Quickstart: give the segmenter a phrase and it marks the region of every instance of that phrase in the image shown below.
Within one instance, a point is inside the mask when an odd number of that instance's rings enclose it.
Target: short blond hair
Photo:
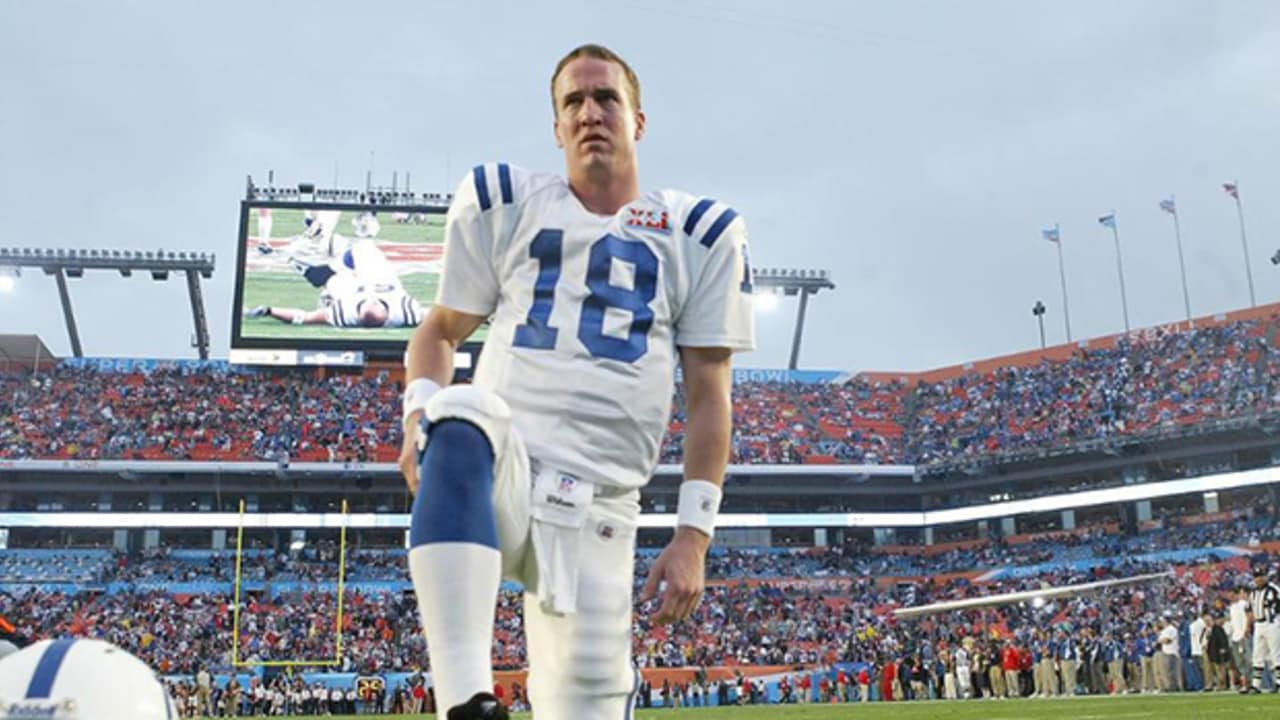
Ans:
[[[573,49],[558,62],[552,75],[550,85],[553,110],[558,110],[556,106],[555,85],[556,81],[563,70],[571,61],[580,57],[590,57],[618,64],[622,68],[627,83],[631,101],[634,109],[639,110],[641,106],[640,93],[640,85],[637,75],[625,60],[615,52],[604,46],[596,44],[584,44]]]

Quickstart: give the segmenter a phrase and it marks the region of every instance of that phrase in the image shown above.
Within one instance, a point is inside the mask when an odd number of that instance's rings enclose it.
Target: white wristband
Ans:
[[[424,411],[430,398],[441,389],[440,385],[428,378],[419,378],[410,382],[404,391],[402,422],[406,422],[413,411]]]
[[[680,487],[677,511],[677,527],[684,526],[692,527],[701,531],[710,537],[714,537],[715,520],[718,512],[722,496],[722,489],[712,482],[697,479],[683,481]]]

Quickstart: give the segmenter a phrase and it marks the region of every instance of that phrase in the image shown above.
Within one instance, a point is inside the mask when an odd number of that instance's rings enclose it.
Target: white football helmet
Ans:
[[[0,720],[39,718],[51,720],[170,720],[179,718],[166,689],[151,669],[131,654],[105,641],[88,639],[43,640],[0,660]]]

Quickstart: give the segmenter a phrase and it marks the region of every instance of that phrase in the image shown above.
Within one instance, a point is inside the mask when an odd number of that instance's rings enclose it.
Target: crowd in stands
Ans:
[[[917,622],[895,621],[892,608],[995,593],[1162,571],[1169,564],[1146,561],[1142,554],[1171,548],[1258,547],[1280,540],[1280,526],[1273,508],[1217,523],[1164,529],[1129,537],[1091,532],[1011,543],[997,542],[926,557],[854,546],[784,551],[716,549],[708,564],[709,586],[693,619],[673,626],[653,626],[649,607],[636,606],[633,651],[641,667],[676,667],[872,663],[883,674],[888,663],[925,663],[931,673],[962,645],[971,658],[1000,653],[1008,641],[1027,648],[1038,661],[1063,634],[1078,640],[1080,647],[1122,647],[1136,675],[1129,681],[1142,688],[1142,639],[1159,630],[1166,613],[1206,607],[1220,614],[1251,560],[1191,555],[1176,578],[1038,607],[1027,605],[954,613]],[[0,568],[0,616],[21,619],[22,632],[38,638],[68,634],[103,638],[136,654],[164,674],[192,674],[203,668],[225,673],[238,660],[333,660],[336,653],[337,598],[332,586],[311,585],[276,594],[268,584],[244,593],[239,614],[240,638],[233,651],[233,598],[227,586],[200,592],[175,592],[151,582],[230,581],[234,565],[225,553],[182,551],[115,554],[104,551],[8,551]],[[367,673],[421,670],[427,659],[416,604],[404,586],[348,591],[343,601],[341,671]],[[250,552],[242,558],[244,577],[266,580],[334,580],[334,547],[323,545],[300,552]],[[494,649],[495,668],[516,669],[527,666],[521,616],[522,594],[508,587],[499,598]],[[349,581],[405,578],[403,550],[350,552]],[[47,576],[31,574],[30,553],[58,553],[62,576],[87,587],[65,592],[46,587]],[[988,566],[1036,565],[1048,558],[1059,562],[1031,577],[983,582],[976,579]],[[645,580],[654,555],[642,552],[636,563],[636,587]],[[126,583],[117,592],[92,591],[94,582]],[[942,674],[925,684],[937,695],[945,692]],[[968,574],[942,578],[939,565]],[[1251,561],[1265,565],[1272,561],[1264,552]],[[926,576],[881,583],[887,576]],[[920,694],[907,686],[903,698]]]
[[[861,375],[838,383],[742,382],[735,385],[733,460],[759,464],[835,463],[918,464],[1007,456],[1081,443],[1175,431],[1213,421],[1280,412],[1280,313],[1267,318],[1125,336],[1112,345],[1077,349],[1069,359],[1006,365],[987,372],[970,371],[942,381],[873,380]],[[224,365],[115,372],[64,363],[39,372],[0,372],[0,458],[290,460],[305,461],[395,461],[401,440],[398,408],[401,385],[385,374],[369,379],[340,375],[321,378],[313,371],[282,369],[234,373]],[[684,434],[683,397],[677,387],[672,418],[660,456],[662,462],[680,461]]]
[[[0,373],[0,458],[35,458],[171,460],[235,460],[386,461],[393,458],[400,442],[399,409],[400,384],[381,377],[372,380],[351,376],[336,376],[320,379],[313,373],[289,370],[255,373],[228,372],[224,366],[211,365],[206,369],[159,369],[149,372],[107,372],[94,368],[61,364],[46,373]]]
[[[1264,320],[1241,321],[1183,331],[1163,331],[1141,338],[1122,337],[1113,348],[1080,349],[1066,362],[1043,361],[1031,366],[1006,366],[983,374],[969,373],[941,382],[920,384],[915,390],[916,412],[905,425],[909,456],[917,463],[1062,447],[1086,441],[1139,435],[1220,420],[1280,411],[1280,349],[1276,343],[1280,315]]]
[[[235,570],[234,554],[229,552],[199,551],[172,551],[166,548],[140,551],[134,556],[119,554],[114,557],[115,570],[110,579],[118,582],[152,584],[161,582],[192,583],[233,580]],[[299,582],[332,581],[336,576],[338,564],[338,547],[331,541],[322,541],[301,551],[279,552],[249,549],[243,553],[240,571],[242,580],[252,582],[294,581]],[[385,550],[350,550],[345,558],[347,577],[354,580],[372,581],[399,580],[405,577],[404,551]],[[3,565],[0,561],[0,578],[4,578]]]
[[[906,462],[900,420],[906,385],[902,380],[882,383],[858,376],[841,383],[823,384],[792,382],[739,382],[734,384],[734,434],[732,451],[736,462],[759,464],[841,463],[898,464]],[[678,386],[670,425],[660,456],[662,463],[678,463],[682,455],[685,421],[682,386]]]

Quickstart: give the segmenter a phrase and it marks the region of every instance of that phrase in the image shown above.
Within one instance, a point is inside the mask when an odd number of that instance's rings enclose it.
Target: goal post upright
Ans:
[[[237,532],[233,611],[232,666],[239,668],[274,667],[286,668],[307,666],[336,667],[342,664],[342,627],[344,612],[347,531],[349,522],[349,502],[344,498],[342,505],[341,520],[339,532],[339,573],[337,581],[337,605],[334,630],[335,634],[334,654],[332,658],[304,660],[239,660],[240,606],[242,583],[242,571],[245,500],[239,501],[240,520]]]

